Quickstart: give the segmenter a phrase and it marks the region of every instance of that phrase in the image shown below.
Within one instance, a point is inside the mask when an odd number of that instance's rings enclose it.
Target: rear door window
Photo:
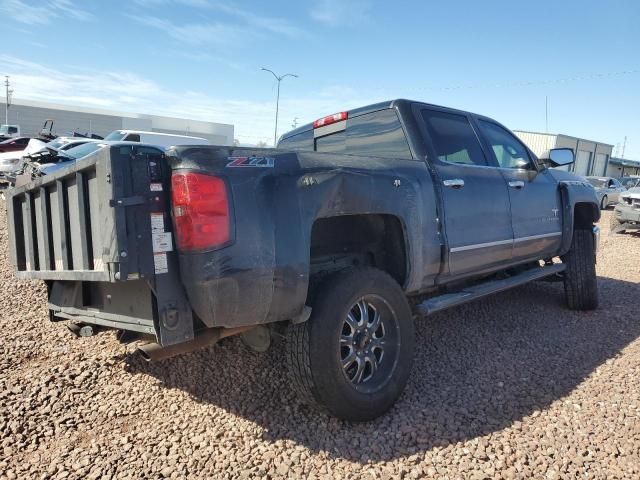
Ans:
[[[395,158],[411,159],[412,157],[406,137],[398,118],[396,111],[392,109],[387,109],[362,115],[347,121],[346,153],[360,155]]]
[[[387,109],[361,115],[348,119],[346,123],[346,129],[324,136],[315,139],[315,151],[388,158],[412,159],[412,157],[406,137],[395,110],[391,109]]]
[[[466,116],[455,113],[443,112],[436,110],[430,110],[424,109],[421,114],[439,160],[445,162],[469,165],[487,165],[487,160],[474,130]]]

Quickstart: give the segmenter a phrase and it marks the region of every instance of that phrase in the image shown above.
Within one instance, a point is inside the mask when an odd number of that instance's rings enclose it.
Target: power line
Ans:
[[[444,91],[483,88],[502,88],[524,86],[535,86],[565,83],[588,80],[601,79],[620,76],[629,75],[640,73],[640,69],[629,70],[613,72],[607,72],[581,75],[577,75],[570,77],[558,78],[554,79],[530,81],[526,80],[503,83],[469,84],[464,85],[442,86],[433,86],[417,87],[417,89],[424,90],[440,90]]]

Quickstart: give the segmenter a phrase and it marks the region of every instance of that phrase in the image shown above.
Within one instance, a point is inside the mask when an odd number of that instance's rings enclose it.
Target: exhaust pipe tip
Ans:
[[[202,331],[191,340],[186,342],[165,346],[163,346],[155,342],[142,345],[136,349],[136,350],[146,362],[153,362],[162,360],[204,348],[215,343],[222,338],[242,333],[256,327],[250,326],[231,328],[212,328]]]

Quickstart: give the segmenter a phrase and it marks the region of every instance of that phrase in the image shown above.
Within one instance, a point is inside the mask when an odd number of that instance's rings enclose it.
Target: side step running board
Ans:
[[[529,282],[538,279],[565,271],[566,265],[560,263],[534,268],[523,272],[505,279],[493,280],[466,288],[460,292],[449,293],[428,299],[415,307],[416,311],[419,315],[429,315],[442,310],[478,299],[488,295],[506,290]]]

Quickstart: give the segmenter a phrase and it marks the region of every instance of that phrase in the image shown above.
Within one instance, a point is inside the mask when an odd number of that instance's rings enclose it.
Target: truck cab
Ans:
[[[8,125],[4,124],[0,126],[0,140],[6,140],[12,138],[21,136],[20,129],[20,125]]]

